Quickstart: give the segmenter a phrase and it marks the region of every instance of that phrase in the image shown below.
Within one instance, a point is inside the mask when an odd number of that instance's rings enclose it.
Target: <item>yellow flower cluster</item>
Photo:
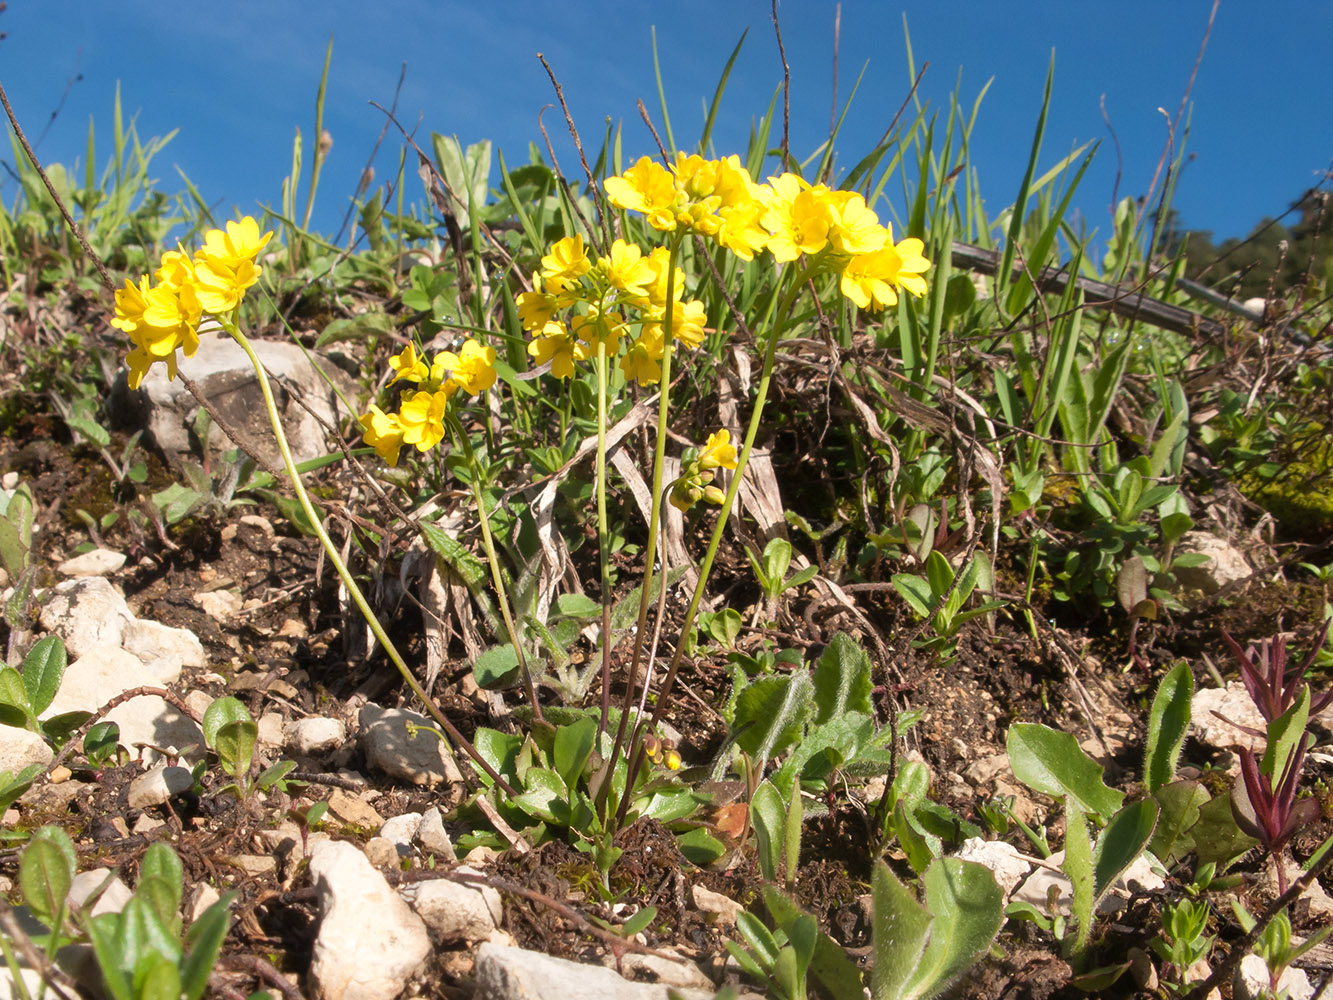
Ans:
[[[670,502],[682,511],[688,511],[698,500],[703,499],[716,504],[722,504],[726,495],[712,482],[716,468],[737,469],[738,455],[730,439],[730,432],[724,428],[710,435],[704,447],[697,456],[683,471],[682,475],[672,487],[669,497]]]
[[[791,172],[769,178],[767,185],[754,183],[736,155],[718,161],[679,153],[670,169],[645,156],[621,175],[607,179],[604,186],[613,205],[646,215],[650,225],[659,231],[692,230],[714,239],[747,261],[766,248],[779,263],[824,254],[830,267],[840,272],[842,293],[861,308],[877,310],[896,304],[898,289],[920,296],[926,292],[924,274],[929,268],[922,241],[911,237],[894,243],[890,226],[882,225],[859,194],[810,184]]]
[[[212,229],[205,234],[203,246],[191,257],[180,251],[166,252],[155,275],[156,284],[150,285],[148,275],[143,275],[137,284],[130,281],[115,294],[115,315],[110,324],[128,334],[134,346],[127,358],[130,388],[138,388],[151,366],[158,361],[166,361],[169,379],[177,376],[177,350],[183,348],[187,358],[193,355],[199,344],[197,328],[203,315],[223,316],[236,310],[246,290],[257,282],[262,270],[254,261],[273,235],[271,231],[261,235],[256,220],[248,215],[238,222],[227,222],[225,230]]]
[[[660,380],[665,333],[669,252],[661,246],[645,257],[637,245],[617,239],[606,256],[590,260],[581,235],[556,241],[533,277],[533,290],[519,294],[516,305],[523,329],[533,337],[527,351],[539,365],[550,362],[552,374],[562,379],[572,376],[576,363],[596,356],[599,345],[605,346],[606,357],[615,357],[627,345],[619,364],[627,379],[653,385]],[[704,339],[705,307],[701,301],[684,299],[684,274],[678,267],[672,282],[671,332],[674,340],[696,348]]]
[[[403,393],[399,413],[386,413],[372,403],[369,411],[358,418],[363,430],[363,438],[389,466],[396,466],[403,445],[414,445],[422,453],[434,447],[444,438],[446,431],[444,419],[448,404],[458,391],[471,395],[487,390],[496,382],[495,350],[469,338],[458,352],[441,352],[429,361],[410,343],[388,363],[396,373],[389,385],[402,381],[417,384],[419,389]]]

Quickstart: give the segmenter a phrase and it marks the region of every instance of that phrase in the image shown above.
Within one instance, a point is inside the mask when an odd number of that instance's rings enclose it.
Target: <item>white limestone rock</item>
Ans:
[[[141,810],[164,804],[173,797],[188,791],[193,787],[194,781],[191,771],[185,768],[177,766],[157,765],[135,778],[130,784],[127,800],[130,808]]]
[[[566,1000],[575,996],[582,1000],[668,1000],[670,987],[664,984],[631,983],[610,969],[585,965],[514,947],[487,942],[478,949],[475,967],[476,994],[492,1000]],[[674,990],[683,1000],[712,1000],[715,990],[686,989]]]
[[[329,840],[312,848],[309,869],[320,904],[321,922],[313,947],[309,978],[316,1000],[392,1000],[399,995],[430,953],[430,938],[424,923],[353,844]]]
[[[290,723],[284,731],[285,746],[293,754],[310,757],[320,755],[336,749],[345,743],[347,736],[346,725],[339,719],[319,717],[311,717]]]
[[[281,464],[256,374],[243,349],[227,335],[216,333],[202,333],[198,349],[192,357],[179,359],[179,372],[194,380],[223,418],[272,464]],[[294,458],[299,463],[327,453],[329,445],[320,421],[335,427],[342,415],[336,394],[297,345],[281,341],[253,340],[251,345],[271,376],[272,388]],[[111,400],[113,416],[146,430],[157,446],[173,464],[192,454],[191,431],[199,405],[180,380],[169,379],[164,366],[154,366],[137,391],[129,390],[122,375],[113,387]],[[326,356],[314,351],[313,357],[350,398],[357,393],[351,379]],[[235,446],[215,424],[210,429],[207,445],[210,454],[219,457]],[[313,414],[292,397],[299,394]]]
[[[54,755],[50,747],[41,736],[29,730],[10,726],[0,726],[0,771],[8,771],[15,775],[30,765],[37,764],[44,768],[51,763]]]
[[[118,695],[141,686],[160,687],[158,680],[138,658],[116,646],[101,645],[90,648],[68,665],[60,688],[43,718],[78,710],[93,712]],[[120,745],[134,752],[136,743],[148,743],[162,747],[174,747],[183,752],[192,745],[195,749],[186,755],[192,761],[201,759],[204,752],[202,731],[194,721],[169,702],[157,695],[140,695],[116,707],[105,717],[120,727]]]
[[[369,768],[416,785],[435,785],[444,781],[461,782],[461,775],[446,749],[445,742],[429,732],[421,732],[409,737],[408,723],[432,731],[436,725],[424,715],[401,709],[385,709],[373,704],[366,704],[360,711],[361,742]]]
[[[188,629],[167,626],[151,620],[135,619],[126,624],[122,645],[124,649],[141,660],[163,687],[178,680],[184,667],[202,667],[208,664],[202,644],[196,635]]]
[[[117,647],[122,645],[126,628],[135,618],[121,594],[106,580],[100,577],[83,577],[58,584],[44,596],[39,619],[43,628],[60,636],[70,657],[79,657],[93,647],[107,645]]]
[[[126,564],[126,555],[113,550],[102,548],[95,548],[90,551],[66,560],[56,568],[61,575],[68,577],[85,577],[96,576],[105,577],[120,570]]]
[[[490,886],[464,884],[441,878],[415,883],[402,889],[403,896],[429,928],[433,940],[438,944],[449,944],[464,941],[469,943],[487,940],[503,921],[503,904],[499,893]],[[458,872],[480,874],[474,869],[462,867]]]

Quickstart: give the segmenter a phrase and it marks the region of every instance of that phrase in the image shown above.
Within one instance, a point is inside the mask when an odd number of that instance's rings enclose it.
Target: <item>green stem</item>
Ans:
[[[639,610],[628,676],[626,682],[621,714],[611,760],[616,760],[624,743],[642,655],[653,580],[662,507],[664,463],[668,426],[673,345],[674,339],[672,335],[675,294],[676,261],[684,233],[679,233],[670,241],[667,268],[666,302],[663,323],[663,354],[660,364],[658,419],[654,454],[652,496]],[[665,587],[665,565],[660,589]]]
[[[477,504],[482,540],[501,612],[510,640],[513,646],[525,687],[525,693],[533,709],[535,720],[541,723],[544,719],[525,652],[512,613],[504,580],[489,523],[489,513],[481,483],[482,476],[480,467],[470,441],[461,424],[452,413],[447,413],[445,418],[464,452],[470,468],[474,499]]]
[[[762,418],[775,361],[777,343],[790,315],[796,297],[816,269],[811,268],[798,271],[782,299],[771,323],[753,409],[742,448],[704,557],[700,565],[698,580],[680,628],[680,640],[676,644],[650,720],[645,724],[649,728],[656,726],[667,703],[677,675],[685,646],[683,639],[690,631],[707,585],[713,563],[745,471]],[[641,744],[630,762],[626,786],[631,789],[644,756]],[[628,803],[628,796],[616,820],[622,823]]]
[[[230,317],[218,317],[223,328],[244,350],[255,370],[276,441],[285,467],[298,500],[331,563],[377,639],[408,685],[455,745],[463,749],[488,776],[511,796],[518,794],[489,764],[474,747],[440,711],[417,681],[380,622],[340,556],[305,490],[289,447],[265,369],[246,337]]]
[[[607,474],[606,461],[607,399],[607,358],[605,341],[599,336],[596,361],[597,389],[597,445],[595,475],[595,484],[602,618],[601,622],[602,674],[601,715],[599,732],[606,732],[609,716],[611,677],[611,639],[610,630],[611,592],[609,552],[609,534],[606,495]]]

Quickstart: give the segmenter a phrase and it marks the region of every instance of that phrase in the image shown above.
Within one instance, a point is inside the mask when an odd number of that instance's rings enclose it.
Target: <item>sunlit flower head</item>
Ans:
[[[551,374],[558,378],[569,378],[575,373],[574,361],[586,360],[588,356],[586,346],[570,333],[562,323],[554,321],[545,326],[539,335],[528,344],[527,351],[539,366],[551,362]]]
[[[397,414],[387,414],[372,403],[369,411],[357,418],[363,429],[363,438],[389,466],[397,466],[400,450],[404,443],[404,430]]]
[[[408,343],[399,354],[389,359],[388,366],[396,373],[389,383],[391,385],[402,380],[418,383],[424,381],[430,377],[430,370],[423,357],[418,352],[414,343]]]
[[[730,439],[730,435],[727,429],[723,428],[711,434],[700,453],[698,461],[701,469],[708,470],[720,467],[732,470],[736,469],[738,458],[736,450]]]
[[[496,381],[495,359],[496,353],[492,347],[483,345],[475,339],[467,339],[459,354],[444,352],[437,356],[432,366],[432,376],[436,373],[437,366],[447,370],[449,380],[465,393],[475,395],[490,388]]]
[[[238,221],[227,221],[225,230],[213,229],[205,233],[203,246],[197,255],[202,259],[214,262],[233,269],[245,261],[253,262],[260,252],[273,236],[272,230],[261,235],[256,220],[249,215]]]
[[[656,270],[637,245],[618,239],[613,242],[609,256],[601,259],[599,263],[610,285],[629,297],[644,297],[647,293],[647,287],[656,279]]]
[[[929,269],[930,263],[922,254],[925,245],[917,238],[907,238],[895,245],[889,241],[878,252],[850,257],[843,269],[840,284],[843,294],[860,308],[876,311],[896,305],[900,288],[914,295],[924,295],[928,287],[922,274]]]
[[[832,191],[828,200],[831,222],[828,234],[829,241],[835,252],[841,254],[864,254],[876,252],[884,246],[888,236],[888,230],[879,223],[876,213],[867,207],[861,195],[847,191]]]
[[[398,418],[403,431],[403,443],[417,446],[419,451],[425,452],[437,445],[445,436],[444,416],[447,408],[449,393],[442,389],[436,392],[420,391],[404,397]]]
[[[592,265],[587,256],[582,235],[562,238],[550,247],[550,253],[542,258],[542,269],[541,273],[544,278],[553,278],[567,280],[576,280],[589,271]]]
[[[796,174],[785,173],[769,179],[769,192],[766,197],[766,209],[762,216],[762,225],[771,234],[766,246],[778,262],[792,261],[803,255],[812,255],[822,251],[827,244],[831,218],[828,189],[822,185],[813,188]]]
[[[663,231],[675,230],[676,222],[677,192],[675,178],[669,170],[648,156],[643,156],[620,176],[607,178],[604,187],[612,204],[624,209],[644,214],[653,228]]]

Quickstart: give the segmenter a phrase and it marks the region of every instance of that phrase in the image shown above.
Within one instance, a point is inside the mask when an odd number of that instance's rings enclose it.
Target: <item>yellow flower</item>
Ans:
[[[389,359],[389,367],[397,373],[389,383],[390,386],[401,380],[419,383],[429,378],[431,373],[423,358],[417,351],[414,343],[408,343],[400,353],[394,357]]]
[[[766,245],[778,262],[793,261],[803,254],[812,255],[822,251],[827,244],[830,222],[828,191],[822,184],[815,189],[795,174],[785,173],[777,177],[770,178],[766,209],[761,217],[762,224],[771,235]]]
[[[360,416],[358,420],[363,429],[363,437],[367,444],[373,447],[382,459],[390,466],[397,466],[400,450],[404,442],[404,430],[396,414],[387,414],[372,404],[369,412]]]
[[[924,242],[917,238],[907,238],[895,244],[894,248],[901,260],[897,275],[898,284],[909,293],[918,296],[923,296],[927,290],[927,283],[922,275],[931,267],[930,261],[923,256]],[[891,241],[891,232],[888,239]]]
[[[699,467],[705,470],[710,470],[721,467],[733,470],[737,467],[738,456],[735,447],[731,444],[729,431],[724,428],[711,434],[700,454],[698,459]]]
[[[620,367],[627,380],[636,381],[642,385],[654,385],[660,381],[661,375],[660,360],[662,356],[662,343],[660,335],[660,324],[655,339],[646,327],[641,335],[632,342],[620,362]]]
[[[523,329],[529,332],[540,329],[553,319],[560,305],[554,292],[565,289],[565,285],[557,278],[546,279],[544,288],[541,274],[533,273],[533,290],[520,293],[516,300],[520,321]]]
[[[442,390],[436,392],[418,391],[404,398],[398,418],[403,431],[403,443],[415,445],[422,453],[437,445],[445,436],[444,416],[450,393]]]
[[[553,321],[545,326],[539,336],[535,337],[528,346],[527,351],[539,365],[551,362],[551,373],[558,378],[568,378],[574,374],[574,361],[588,358],[585,346],[569,333],[563,323]]]
[[[201,255],[196,258],[194,266],[195,276],[194,286],[204,312],[214,315],[222,315],[237,309],[246,290],[257,282],[261,270],[249,259],[240,259],[234,267],[219,259],[208,258]]]
[[[843,294],[862,309],[878,310],[895,305],[898,299],[897,288],[919,296],[925,294],[927,286],[922,274],[929,269],[930,263],[922,254],[924,244],[917,238],[907,238],[894,246],[889,235],[889,242],[878,252],[851,257],[844,266],[840,283]]]
[[[616,312],[604,312],[593,310],[586,315],[574,316],[571,322],[571,332],[591,347],[587,356],[592,357],[599,344],[604,345],[607,358],[618,354],[620,338],[626,330],[624,316]]]
[[[829,203],[832,223],[828,234],[830,243],[836,252],[842,254],[864,254],[876,252],[884,246],[888,237],[888,230],[879,224],[876,213],[867,207],[862,197],[854,192],[844,191],[830,192]]]
[[[646,287],[646,299],[648,305],[663,306],[667,300],[668,266],[671,252],[665,247],[658,246],[644,260],[653,272],[653,277]],[[678,301],[683,298],[685,278],[684,271],[677,266],[672,284],[672,297]]]
[[[155,275],[158,282],[163,285],[177,290],[184,286],[195,282],[195,272],[193,263],[187,255],[179,251],[168,251],[163,254],[161,263]]]
[[[644,258],[639,247],[618,238],[612,245],[610,255],[601,259],[599,263],[611,285],[628,296],[635,298],[647,295],[647,286],[655,280],[657,271],[648,259]]]
[[[176,376],[176,351],[183,348],[187,356],[192,356],[198,347],[197,327],[201,317],[201,308],[193,286],[188,284],[176,289],[164,285],[150,286],[148,276],[144,275],[136,285],[127,280],[125,287],[116,292],[116,305],[112,325],[128,333],[133,347],[127,359],[129,370],[128,383],[130,388],[137,389],[154,362],[163,361],[167,362],[169,378]]]
[[[649,224],[659,231],[670,231],[676,229],[677,189],[675,179],[670,171],[646,155],[619,176],[607,178],[604,186],[611,203],[623,209],[640,212],[648,217]]]
[[[496,381],[495,359],[496,355],[492,347],[482,345],[474,339],[467,339],[459,355],[449,352],[441,352],[432,364],[432,376],[440,366],[449,372],[449,380],[466,393],[475,395],[491,387]]]
[[[591,269],[591,263],[587,257],[582,235],[576,235],[571,237],[566,237],[553,244],[548,255],[542,258],[542,277],[555,279],[576,280]]]
[[[273,236],[272,230],[261,235],[256,220],[248,215],[238,221],[227,221],[225,230],[212,229],[205,233],[204,244],[197,255],[205,260],[235,269],[244,261],[252,262]]]
[[[115,312],[110,325],[128,333],[133,332],[142,321],[143,314],[148,305],[149,279],[148,275],[142,275],[137,285],[126,278],[125,287],[115,292]]]

